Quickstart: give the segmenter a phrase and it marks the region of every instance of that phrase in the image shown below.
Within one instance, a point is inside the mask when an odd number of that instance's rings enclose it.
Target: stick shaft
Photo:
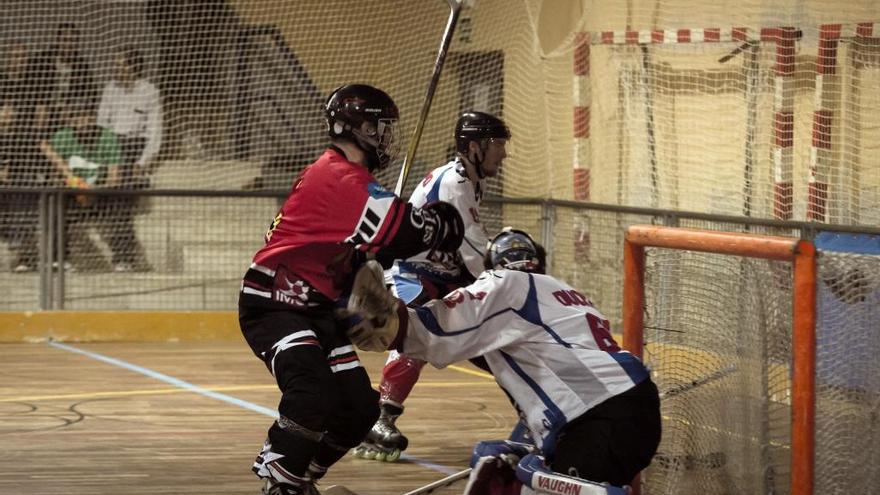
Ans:
[[[691,381],[677,386],[665,391],[659,394],[661,399],[670,398],[680,394],[725,377],[738,370],[737,366],[733,365],[726,366],[728,367],[720,369]]]
[[[401,195],[418,146],[435,92],[439,83],[441,73],[462,6],[462,0],[447,0],[450,7],[450,13],[435,63],[432,75],[415,129],[409,143],[402,167],[394,191],[397,196]]]
[[[446,487],[469,476],[472,469],[468,468],[457,473],[456,473],[417,489],[406,493],[403,495],[425,495],[431,493],[437,489]]]

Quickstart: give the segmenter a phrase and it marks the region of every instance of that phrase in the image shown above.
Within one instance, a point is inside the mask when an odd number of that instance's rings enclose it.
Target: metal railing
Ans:
[[[71,309],[215,310],[234,309],[241,276],[262,241],[262,236],[287,191],[237,191],[159,190],[133,191],[50,188],[46,189],[0,189],[0,195],[33,196],[36,209],[15,213],[28,216],[36,238],[36,271],[13,273],[12,249],[0,250],[0,261],[10,268],[0,267],[0,286],[8,296],[0,304],[0,310]],[[627,226],[638,223],[793,236],[811,240],[820,230],[880,235],[880,228],[760,219],[548,199],[491,197],[484,199],[482,218],[489,233],[509,224],[528,230],[547,247],[550,272],[589,293],[612,317],[619,309],[622,235]],[[117,273],[107,261],[115,255],[97,232],[113,232],[124,227],[130,221],[147,262],[147,269]],[[112,207],[94,207],[83,221],[75,199],[86,197],[94,205],[102,198],[125,198],[150,205],[122,218]],[[71,234],[84,238],[88,248],[76,252]],[[6,227],[10,213],[0,211],[0,228]],[[81,218],[69,226],[70,218]]]

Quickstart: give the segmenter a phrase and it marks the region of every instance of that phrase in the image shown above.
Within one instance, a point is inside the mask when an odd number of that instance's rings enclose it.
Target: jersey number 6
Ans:
[[[586,313],[586,318],[591,332],[596,343],[600,350],[611,353],[619,352],[620,348],[615,341],[612,336],[609,329],[609,321],[606,319],[602,319],[591,313]]]

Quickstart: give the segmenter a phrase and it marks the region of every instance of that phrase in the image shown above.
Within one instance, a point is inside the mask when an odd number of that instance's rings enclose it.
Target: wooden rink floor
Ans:
[[[193,494],[259,494],[260,484],[249,468],[262,443],[280,395],[269,372],[244,343],[166,343],[0,344],[0,495]],[[508,400],[489,376],[467,363],[441,370],[426,366],[398,425],[411,439],[407,457],[393,464],[345,457],[333,467],[320,486],[343,485],[361,495],[390,495],[404,493],[466,468],[475,442],[506,437],[517,419]],[[361,360],[377,388],[386,354],[360,353]],[[465,483],[461,482],[436,494],[461,493]]]

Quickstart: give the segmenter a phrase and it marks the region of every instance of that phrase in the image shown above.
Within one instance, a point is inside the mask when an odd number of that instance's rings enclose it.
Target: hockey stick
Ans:
[[[333,485],[328,488],[322,491],[323,495],[357,495],[356,493],[350,490],[343,486],[339,485]]]
[[[435,63],[432,75],[416,126],[410,141],[394,191],[397,196],[401,195],[414,158],[436,89],[439,84],[440,76],[464,0],[446,0],[450,8],[450,13]]]
[[[706,384],[720,379],[738,370],[737,365],[731,365],[717,370],[711,373],[698,378],[686,383],[681,384],[671,388],[659,394],[661,399],[665,399],[670,398],[699,387]]]
[[[402,495],[424,495],[432,493],[436,490],[447,487],[463,479],[467,478],[472,470],[470,467],[461,471],[429,484],[406,493]]]

